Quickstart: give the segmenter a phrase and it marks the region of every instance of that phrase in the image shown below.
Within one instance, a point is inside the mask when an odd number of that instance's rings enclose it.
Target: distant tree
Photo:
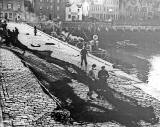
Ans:
[[[24,6],[27,7],[28,11],[30,12],[34,12],[34,10],[32,2],[29,0],[25,0],[24,2]]]

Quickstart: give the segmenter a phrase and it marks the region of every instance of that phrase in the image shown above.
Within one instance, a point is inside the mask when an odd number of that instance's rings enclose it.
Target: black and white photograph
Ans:
[[[0,0],[0,127],[160,127],[160,0]]]

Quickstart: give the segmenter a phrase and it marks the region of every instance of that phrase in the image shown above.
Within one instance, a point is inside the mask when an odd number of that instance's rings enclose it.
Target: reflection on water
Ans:
[[[152,57],[152,59],[150,60],[152,67],[151,65],[151,69],[149,73],[148,80],[148,84],[149,86],[157,89],[158,90],[160,90],[160,56],[156,56]]]

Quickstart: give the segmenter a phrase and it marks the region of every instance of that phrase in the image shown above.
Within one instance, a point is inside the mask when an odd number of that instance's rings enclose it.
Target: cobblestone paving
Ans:
[[[9,81],[11,83],[5,82],[5,84],[7,87],[9,92],[9,96],[12,97],[14,94],[15,98],[13,99],[9,100],[7,104],[10,106],[9,102],[13,103],[14,99],[18,102],[20,97],[17,95],[19,92],[17,90],[15,91],[14,87],[17,89],[22,91],[20,93],[23,92],[22,89],[26,87],[24,84],[30,84],[27,88],[27,92],[26,89],[21,95],[30,95],[35,96],[35,95],[35,91],[31,90],[30,88],[35,87],[36,91],[37,90],[37,86],[41,92],[40,92],[36,93],[37,96],[38,94],[39,93],[43,93],[40,95],[44,95],[44,94],[41,89],[40,90],[39,85],[33,76],[28,69],[23,67],[19,67],[20,65],[22,66],[22,64],[18,64],[17,60],[15,63],[16,57],[14,56],[15,57],[12,56],[9,60],[7,65],[5,62],[8,58],[3,59],[4,63],[2,67],[5,81]],[[113,76],[110,76],[109,81],[109,86],[117,91],[134,99],[138,101],[138,105],[139,104],[143,106],[153,106],[156,114],[156,116],[160,118],[160,102],[149,95],[144,93],[143,91],[137,88],[132,85],[132,81],[130,81]],[[47,123],[42,121],[47,121],[49,124],[48,119],[51,120],[51,119],[48,114],[49,114],[48,110],[46,108],[46,111],[43,116],[38,119],[37,118],[37,123],[33,120],[38,117],[36,117],[32,114],[29,116],[33,118],[28,119],[33,122],[29,122],[33,125],[30,126],[42,126],[42,124]],[[72,86],[75,90],[75,91],[81,98],[85,98],[84,91],[86,91],[85,93],[87,92],[86,88],[87,87],[82,84],[78,83],[77,82],[73,80],[73,83],[69,85]],[[56,51],[52,53],[52,57],[57,57],[60,59],[77,64],[79,60],[77,56],[77,60],[71,61],[73,59],[68,59],[65,54],[65,52],[63,52],[53,50]],[[35,63],[39,61],[35,56],[31,56],[27,58],[29,59],[35,64],[45,70],[47,69],[46,66],[54,67],[50,65],[52,64],[47,64],[46,62],[42,62],[42,64],[37,64]],[[111,127],[110,126],[116,127],[120,126],[120,125],[110,122],[106,123],[104,123],[103,126]],[[142,122],[141,125],[145,127],[159,127],[160,125],[160,124],[153,125],[147,124]],[[52,71],[48,70],[46,71],[50,72],[48,73],[54,77],[56,77]],[[14,107],[11,107],[14,109],[12,114],[16,114],[17,110],[16,111]],[[33,105],[29,106],[32,107],[30,112],[29,113],[34,111],[33,109],[34,105]],[[102,126],[102,124],[98,123],[94,126]],[[56,126],[55,121],[52,121],[51,124],[54,123],[54,126]],[[89,124],[87,125],[83,125],[86,126],[93,126],[93,124]],[[8,54],[8,52],[4,51],[6,53],[2,55],[5,56],[5,54]],[[76,57],[71,55],[70,58],[74,57]],[[12,66],[12,69],[7,67]],[[58,124],[57,126],[63,126],[59,124]],[[30,41],[26,39],[27,43],[28,42]],[[26,105],[24,106],[23,104],[21,105],[25,107],[26,107]],[[59,55],[59,54],[64,54],[60,56]],[[14,62],[11,60],[14,59]],[[33,87],[33,83],[36,87],[35,86]],[[7,73],[9,77],[7,77]],[[31,101],[27,103],[29,103],[33,101]],[[20,77],[19,78],[19,79],[16,78]],[[44,125],[47,126],[47,125],[48,124]]]
[[[150,96],[150,95],[145,93],[141,90],[132,85],[132,82],[131,82],[127,80],[119,79],[119,78],[114,76],[110,76],[109,81],[108,79],[109,85],[109,86],[117,91],[118,91],[124,95],[125,95],[137,100],[139,104],[143,105],[144,106],[153,106],[158,105],[156,106],[158,111],[159,108],[160,110],[160,101],[159,101],[156,99]],[[160,118],[160,113],[159,115],[157,114]]]
[[[147,94],[140,89],[139,89],[132,85],[132,84],[133,83],[128,80],[123,79],[119,79],[119,78],[114,76],[110,76],[109,81],[108,79],[109,85],[110,87],[119,92],[123,95],[125,95],[134,99],[138,101],[137,102],[138,104],[143,106],[144,107],[152,106],[154,109],[154,110],[156,117],[160,118],[160,101],[159,101],[151,96],[152,95]],[[145,125],[144,126],[151,127],[159,127],[160,125],[160,123],[159,123],[155,125],[151,125],[142,123],[141,123],[143,127],[143,124]]]
[[[38,82],[34,76],[30,71],[28,68],[24,67],[24,66],[19,58],[9,51],[2,49],[0,49],[1,54],[0,55],[2,63],[1,68],[3,90],[1,86],[0,89],[1,87],[2,103],[3,108],[2,106],[5,127],[13,127],[11,126],[20,127],[52,127],[70,126],[72,125],[63,125],[53,120],[50,116],[51,112],[56,108],[56,103],[45,94],[42,90]],[[48,72],[49,71],[49,74],[53,76],[53,71],[51,74],[51,72],[52,68],[56,69],[52,64],[48,64],[40,59],[31,54],[26,54],[26,60],[29,60],[33,62],[39,67],[43,69]],[[86,99],[86,95],[88,90],[88,88],[82,84],[81,84],[76,81],[74,79],[72,84],[70,84],[75,90],[76,88],[77,95],[84,99]],[[87,127],[95,127],[93,126],[99,127],[103,126],[112,127],[124,127],[114,122],[97,123],[93,124],[80,124],[75,122],[72,126]],[[46,64],[50,69],[50,70],[47,69]],[[41,63],[42,64],[38,64],[36,63]],[[109,105],[107,104],[107,106],[111,106]],[[40,65],[43,64],[44,66]],[[54,74],[56,77],[57,75]],[[4,89],[4,94],[3,92]]]
[[[56,122],[50,117],[50,113],[53,111],[56,106],[55,102],[49,98],[46,94],[44,94],[41,88],[36,79],[28,69],[28,68],[24,67],[20,59],[19,59],[9,51],[1,49],[1,55],[0,53],[2,63],[1,68],[3,80],[3,86],[5,86],[5,95],[2,100],[3,100],[3,113],[5,117],[5,122],[7,126],[6,127],[13,125],[18,126],[24,126],[28,127],[28,126],[32,127],[33,126],[37,127],[37,126],[41,127],[42,126],[46,127],[51,126],[64,126],[61,124]],[[153,106],[156,114],[156,116],[160,118],[160,102],[149,95],[144,93],[144,92],[131,85],[133,82],[111,75],[109,79],[109,86],[117,91],[138,101],[138,104],[145,106]],[[50,64],[40,59],[34,55],[29,53],[25,54],[27,60],[31,61],[32,64],[37,66],[44,70],[51,75],[57,78],[63,76],[67,76],[63,73],[56,73],[56,68],[53,64]],[[82,99],[86,99],[86,96],[88,89],[85,85],[78,82],[72,79],[72,83],[68,85],[72,86],[77,95]],[[110,122],[105,123],[96,123],[95,127],[96,126],[117,127],[122,126],[118,124]],[[142,126],[153,127],[159,127],[159,124],[153,125],[147,124],[142,121],[141,124]],[[104,107],[106,107],[109,109],[113,107],[106,101],[102,101]],[[82,126],[95,126],[92,124],[86,124]],[[55,72],[50,70],[55,69],[56,76],[54,73]],[[2,92],[2,89],[0,94],[4,95]],[[79,125],[73,125],[76,126],[81,126]],[[58,69],[61,70],[63,69]]]
[[[149,95],[145,93],[141,90],[137,88],[132,85],[133,82],[126,79],[123,79],[116,76],[110,75],[109,82],[109,86],[119,92],[138,101],[138,104],[144,106],[153,106],[157,117],[160,117],[159,114],[160,114],[159,110],[160,108],[159,104],[160,102]],[[72,83],[69,85],[72,86],[76,94],[83,99],[86,99],[86,96],[88,89],[85,85],[77,82],[78,81],[72,80]],[[106,100],[98,103],[103,103],[103,106],[107,107],[109,109],[113,108],[112,107],[111,103],[110,105]],[[43,62],[47,68],[44,68],[47,73],[48,73],[48,70],[52,70],[53,69],[53,65],[51,68],[47,62]],[[37,59],[37,63],[38,61],[42,61],[41,59],[37,58],[33,55],[30,54],[29,57],[31,59],[33,57]],[[143,125],[148,126],[152,126],[154,125],[145,124]],[[53,74],[54,73],[50,74],[53,75]],[[156,125],[154,126],[159,126],[157,125]],[[141,124],[143,124],[142,122]],[[47,65],[49,66],[46,66]]]
[[[56,106],[55,102],[46,95],[42,90],[36,79],[29,70],[25,67],[23,65],[20,60],[14,55],[10,52],[6,50],[0,49],[1,67],[1,72],[3,88],[5,90],[3,94],[2,90],[2,86],[1,88],[2,102],[2,108],[4,120],[4,123],[5,127],[9,127],[13,126],[18,127],[38,127],[47,126],[45,127],[54,126],[64,126],[58,123],[56,123],[52,118],[51,120],[50,114],[56,107]]]

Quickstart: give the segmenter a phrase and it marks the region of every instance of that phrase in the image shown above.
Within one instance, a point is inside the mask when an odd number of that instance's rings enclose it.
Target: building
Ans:
[[[89,13],[89,17],[93,17],[98,19],[101,20],[105,21],[113,19],[111,20],[117,20],[119,16],[119,0],[94,0],[90,5]]]
[[[44,19],[47,20],[45,19],[49,20],[47,19],[53,19],[54,18],[55,8],[55,0],[34,0],[33,5],[34,3],[34,13],[38,16],[40,20]]]
[[[39,16],[40,19],[44,19],[43,18],[47,20],[50,19],[50,20],[55,19],[57,19],[64,20],[65,16],[65,8],[66,0],[34,0],[34,12],[35,12],[37,16]]]
[[[82,12],[84,16],[88,16],[89,12],[90,5],[90,1],[85,0],[82,4]]]
[[[152,17],[157,16],[159,15],[160,17],[160,0],[120,0],[120,16],[126,19],[143,19],[154,18]]]
[[[160,0],[156,0],[158,1],[155,1],[154,6],[153,4],[154,16],[155,16],[159,18],[160,18]]]
[[[25,20],[25,13],[24,0],[0,0],[0,18],[5,18],[13,21],[20,20]]]
[[[82,21],[82,3],[73,2],[73,3],[68,6],[66,6],[66,16],[65,20],[68,21]]]
[[[55,2],[55,13],[54,17],[62,21],[66,20],[65,19],[65,14],[66,4],[68,0],[54,0]]]

